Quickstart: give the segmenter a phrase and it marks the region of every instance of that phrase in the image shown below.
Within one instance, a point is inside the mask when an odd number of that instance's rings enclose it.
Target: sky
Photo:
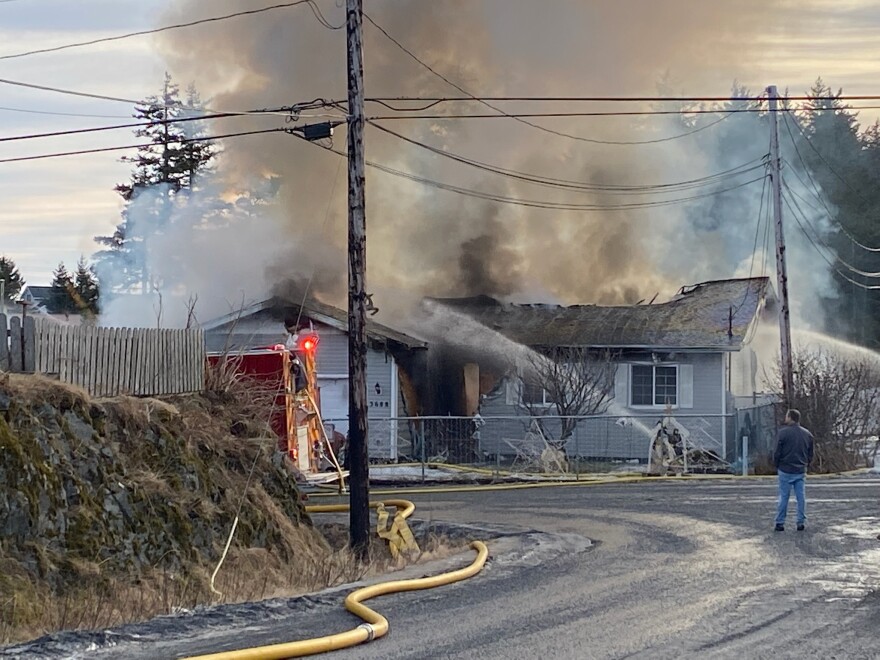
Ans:
[[[547,68],[546,91],[574,94],[654,94],[658,79],[667,75],[682,93],[692,95],[725,95],[735,79],[755,92],[772,83],[800,94],[819,76],[850,94],[880,93],[880,42],[875,38],[880,25],[880,2],[857,0],[746,0],[724,14],[702,9],[710,3],[652,0],[653,9],[668,7],[669,14],[689,24],[683,34],[698,35],[712,27],[713,39],[657,48],[656,55],[633,63],[634,75],[604,80],[600,88],[563,89],[565,82],[554,78],[555,66],[568,54],[556,45],[577,39],[583,25],[613,24],[614,31],[592,30],[591,38],[609,38],[609,54],[617,44],[650,42],[665,26],[654,16],[641,16],[641,5],[635,0],[580,2],[576,12],[571,1],[519,3],[519,10],[487,15],[488,36],[512,50],[526,50],[533,65]],[[129,165],[119,162],[118,152],[17,163],[0,163],[0,253],[14,259],[29,284],[46,285],[60,260],[72,267],[80,256],[95,252],[94,235],[110,233],[119,220],[121,202],[113,186],[128,179]],[[178,46],[186,31],[176,32],[177,45],[169,55],[166,42],[150,36],[0,62],[0,78],[136,99],[158,92],[165,69],[195,76],[180,83],[194,82],[210,96],[224,92],[224,72],[180,61],[187,53]],[[167,0],[11,0],[0,3],[0,55],[151,28],[174,21],[182,4]],[[128,104],[79,98],[0,84],[0,137],[122,123],[133,111]],[[126,144],[135,140],[126,130],[0,144],[0,158]],[[221,14],[231,3],[187,2],[187,17]],[[276,12],[273,21],[314,21],[307,9],[296,8]],[[329,18],[337,22],[342,15],[334,0],[319,0]],[[512,43],[503,37],[526,27],[531,35],[530,43]],[[273,4],[268,0],[234,3],[253,8]],[[273,101],[255,95],[250,107],[263,107]],[[191,31],[195,39],[208,33],[210,25]],[[511,71],[506,90],[516,87],[516,71]],[[95,115],[77,118],[36,112]],[[621,22],[619,11],[629,11],[633,19]],[[877,111],[864,112],[862,120],[873,121]],[[602,61],[583,62],[585,67],[602,67]],[[337,66],[345,66],[342,52]],[[468,54],[458,51],[464,63]]]

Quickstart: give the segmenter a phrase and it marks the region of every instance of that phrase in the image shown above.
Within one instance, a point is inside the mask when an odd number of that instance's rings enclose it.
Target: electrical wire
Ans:
[[[810,182],[815,195],[827,212],[830,219],[834,221],[840,228],[850,241],[863,250],[870,252],[880,252],[880,247],[870,247],[860,242],[852,233],[836,216],[826,204],[812,175],[809,168],[798,147],[793,133],[790,124],[793,123],[800,129],[795,119],[785,114],[784,121],[791,143],[806,174]],[[839,179],[843,182],[866,202],[868,201],[860,195],[861,193],[852,188],[843,178],[837,175]],[[815,148],[811,141],[807,138],[806,134],[801,129],[801,134],[808,143]],[[823,160],[830,169],[830,164]],[[800,179],[794,168],[792,168],[796,175]]]
[[[410,138],[378,124],[370,122],[370,125],[411,145],[417,146],[434,154],[491,173],[534,184],[580,192],[636,195],[685,190],[715,184],[721,179],[747,173],[765,166],[761,164],[749,167],[753,163],[763,159],[759,157],[729,170],[695,179],[672,183],[633,185],[606,185],[590,184],[577,181],[542,176],[505,168],[466,157]]]
[[[129,119],[131,115],[112,115],[84,113],[62,112],[48,111],[14,107],[0,106],[0,111],[7,112],[13,112],[29,114],[45,115],[71,117],[95,118]]]
[[[707,125],[678,135],[655,139],[627,141],[605,140],[575,135],[542,126],[533,122],[528,121],[521,115],[510,114],[485,99],[472,94],[464,88],[430,66],[395,38],[364,11],[363,17],[402,51],[432,74],[471,99],[478,102],[502,116],[512,119],[545,133],[587,143],[609,145],[643,145],[660,143],[689,136],[718,124],[725,119],[727,115],[718,120]]]
[[[146,103],[144,99],[139,100],[67,89],[8,79],[0,78],[0,84],[15,86],[60,94],[92,99],[124,103],[140,107]],[[229,114],[245,116],[254,114],[283,116],[288,117],[291,113],[290,108],[298,108],[299,104],[285,108],[251,110],[243,111],[224,111]],[[182,104],[176,104],[168,106],[161,104],[150,104],[153,108],[174,108],[192,112],[211,113],[218,113],[216,109],[195,107]],[[322,104],[327,104],[322,99]]]
[[[329,221],[336,188],[343,161],[339,160],[336,167],[333,181],[330,192],[323,222],[321,228],[320,236],[324,237]],[[296,319],[295,328],[298,328],[303,314],[310,290],[317,272],[318,267],[317,262],[312,267],[312,271],[303,293],[301,302]]]
[[[73,135],[114,130],[172,124],[240,116],[236,113],[218,113],[216,114],[182,118],[157,120],[152,122],[140,122],[99,127],[86,128],[16,136],[0,137],[0,143],[7,142]]]
[[[466,97],[435,97],[427,96],[411,97],[407,96],[387,97],[369,97],[364,100],[383,103],[388,108],[394,110],[387,102],[431,102],[432,106],[439,103],[452,102],[488,101],[497,102],[597,102],[672,102],[676,103],[695,102],[729,102],[754,103],[767,101],[765,95],[749,96],[681,96],[677,97],[665,96],[486,96],[475,97],[464,91]],[[830,97],[788,96],[780,101],[823,101],[842,100],[853,101],[880,100],[880,95],[843,95]],[[779,108],[779,111],[788,111],[788,108]]]
[[[614,205],[582,204],[524,199],[467,188],[430,179],[408,172],[396,169],[383,164],[367,160],[366,165],[377,170],[427,186],[469,197],[516,206],[564,211],[593,211],[597,212],[629,210],[669,206],[723,194],[745,187],[763,179],[763,176],[731,187],[711,192],[687,197],[645,202],[636,202]],[[346,153],[329,147],[320,147],[342,157],[347,157]],[[301,139],[305,139],[294,133],[290,133]]]
[[[764,203],[765,195],[767,188],[766,184],[768,177],[765,173],[762,185],[759,208],[756,225],[754,243],[751,258],[749,272],[747,280],[751,280],[755,264],[758,248],[759,235],[763,220]],[[749,283],[742,299],[733,312],[731,316],[735,317],[742,308],[747,300],[751,286]]]
[[[813,225],[803,210],[798,203],[793,192],[786,181],[782,177],[781,182],[783,187],[789,194],[792,203],[800,214],[805,224],[811,229],[820,244],[835,255],[835,260],[851,272],[858,275],[868,278],[880,278],[880,272],[870,272],[861,270],[848,262],[838,255],[836,250],[821,238],[821,234]]]
[[[722,114],[764,114],[770,111],[762,108],[739,108],[737,109],[647,110],[633,111],[557,112],[523,112],[500,114],[443,114],[421,115],[376,115],[366,117],[370,121],[378,121],[428,120],[437,121],[444,120],[475,119],[536,118],[607,117],[682,115]],[[850,106],[846,109],[854,110],[880,109],[880,104],[869,106]],[[774,112],[783,113],[795,112],[791,109],[780,108]],[[800,111],[813,111],[805,108]]]
[[[32,161],[78,155],[86,155],[98,153],[145,148],[157,145],[150,143],[148,144],[136,144],[71,151],[0,159],[0,164],[6,163]],[[170,140],[169,143],[182,144],[210,141],[228,138],[279,132],[285,132],[289,130],[284,128],[257,130],[211,136]]]
[[[783,194],[782,199],[791,212],[799,228],[819,255],[834,272],[844,280],[857,287],[867,290],[880,290],[880,285],[867,285],[859,282],[853,279],[838,269],[832,260],[830,260],[816,243],[803,225],[789,202],[787,197]]]
[[[313,0],[297,0],[292,2],[281,3],[256,9],[248,10],[202,19],[123,34],[56,46],[0,56],[0,60],[6,60],[20,58],[33,55],[49,53],[127,39],[133,37],[149,35],[177,29],[192,27],[204,24],[268,12],[280,9],[290,8],[305,4],[309,5],[320,23],[330,29],[339,29],[345,25],[337,27],[328,23],[317,7],[313,4]]]

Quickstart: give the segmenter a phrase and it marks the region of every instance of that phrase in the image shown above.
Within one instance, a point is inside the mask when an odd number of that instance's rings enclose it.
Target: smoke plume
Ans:
[[[367,170],[368,287],[387,319],[404,318],[411,304],[424,296],[454,296],[484,293],[513,298],[620,304],[673,294],[682,284],[759,272],[751,258],[761,199],[761,183],[681,204],[613,210],[558,211],[465,197],[373,170]],[[433,68],[477,95],[609,95],[706,92],[726,94],[733,79],[755,71],[763,26],[796,10],[755,0],[736,3],[644,2],[587,3],[573,0],[540,3],[517,0],[373,0],[365,9],[374,19]],[[697,180],[765,155],[769,139],[766,124],[757,116],[741,114],[685,138],[661,141],[688,131],[675,116],[534,119],[539,125],[592,141],[658,141],[639,145],[602,144],[552,135],[509,119],[388,121],[384,124],[412,139],[509,169],[592,184],[605,190],[574,191],[488,174],[434,154],[367,127],[367,159],[448,184],[521,199],[607,206],[694,196],[711,190],[704,187],[661,195],[619,194],[608,187]],[[242,296],[255,298],[312,281],[316,292],[330,303],[342,303],[346,276],[346,168],[340,156],[282,133],[227,140],[219,165],[226,186],[240,191],[275,176],[281,183],[276,202],[261,210],[267,233],[251,238],[247,226],[213,237],[228,247],[212,254],[180,242],[173,246],[192,273],[192,287],[206,306],[228,305],[229,284],[219,296],[213,277],[220,265],[241,279]],[[305,6],[162,34],[159,43],[175,79],[195,82],[213,110],[243,110],[346,96],[345,31],[325,29]],[[365,75],[367,96],[462,96],[459,92],[417,64],[367,22],[365,26]],[[792,294],[805,300],[818,292],[830,293],[827,273],[807,257],[807,248],[792,239]],[[214,130],[221,133],[284,125],[284,118],[247,116],[214,122]],[[510,111],[613,110],[618,104],[505,104]],[[186,21],[205,16],[204,3],[181,0],[165,19]],[[210,15],[264,6],[266,2],[214,0]],[[476,102],[437,105],[437,115],[492,111]],[[316,0],[328,22],[343,24],[345,11],[334,2]],[[717,181],[718,189],[747,181],[746,177]],[[368,116],[396,114],[372,103]],[[338,128],[334,146],[344,150],[344,127]],[[302,117],[300,124],[326,120]],[[697,116],[700,127],[713,119]],[[769,82],[758,78],[756,92]]]

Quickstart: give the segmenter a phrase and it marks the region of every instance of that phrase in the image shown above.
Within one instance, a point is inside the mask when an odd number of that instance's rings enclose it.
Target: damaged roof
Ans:
[[[301,307],[303,316],[314,320],[323,322],[347,333],[348,329],[348,315],[347,311],[321,302],[311,298]],[[426,348],[426,343],[418,339],[367,318],[366,323],[366,329],[367,339],[382,343],[390,342],[409,349]],[[299,315],[300,305],[276,297],[273,301],[276,307],[282,307],[287,310]]]
[[[238,320],[261,312],[271,313],[280,322],[286,317],[301,317],[305,319],[311,319],[344,332],[348,333],[348,315],[346,311],[311,298],[302,305],[279,297],[273,297],[253,304],[242,309],[211,320],[201,325],[204,330],[210,331],[235,325]],[[408,349],[423,349],[427,347],[425,342],[367,318],[366,333],[368,341],[373,345],[393,345]]]
[[[519,304],[504,303],[488,296],[453,299],[435,299],[439,303],[464,313],[515,342],[533,347],[566,346],[583,346],[609,348],[648,348],[737,350],[741,347],[749,329],[766,303],[776,301],[768,277],[711,281],[682,288],[672,300],[662,303],[624,306]]]

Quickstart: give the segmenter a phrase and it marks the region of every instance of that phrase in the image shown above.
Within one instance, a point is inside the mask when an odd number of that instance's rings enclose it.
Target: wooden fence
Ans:
[[[8,336],[8,341],[0,341],[0,370],[39,373],[58,377],[61,381],[82,387],[92,395],[103,397],[125,395],[146,396],[200,392],[204,386],[206,357],[203,331],[199,329],[183,330],[134,328],[102,328],[87,326],[67,326],[33,317],[24,318],[24,326],[18,317],[10,317],[8,325],[5,317],[0,314],[0,338]]]

